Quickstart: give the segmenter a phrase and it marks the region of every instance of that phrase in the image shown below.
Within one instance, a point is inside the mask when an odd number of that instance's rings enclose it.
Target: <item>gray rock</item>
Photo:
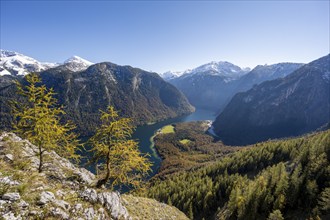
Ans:
[[[40,186],[36,188],[32,191],[41,191],[45,190],[45,187],[44,186]],[[39,183],[36,183],[37,186]]]
[[[68,214],[61,209],[59,208],[52,208],[51,210],[51,214],[55,217],[60,218],[58,219],[63,219],[65,220],[70,218],[69,214]]]
[[[56,196],[61,197],[59,198],[63,198],[65,196],[65,192],[64,192],[61,190],[57,190],[56,192]]]
[[[79,180],[79,182],[89,184],[87,185],[91,185],[93,182],[95,178],[94,174],[93,174],[84,168],[80,168],[80,169],[75,171],[74,174],[78,176]]]
[[[30,205],[28,203],[23,200],[22,199],[18,205],[21,209],[24,209],[28,207]]]
[[[127,210],[126,207],[123,206],[121,202],[120,195],[118,192],[102,192],[104,193],[99,193],[98,196],[100,202],[110,213],[111,211],[111,216],[116,219],[122,218],[127,219],[129,219],[129,215]]]
[[[115,219],[120,219],[118,218],[126,219],[130,219],[130,217],[126,208],[122,205],[120,195],[118,192],[107,192],[97,193],[96,190],[87,188],[84,191],[80,193],[80,197],[81,197],[86,200],[93,203],[97,203],[97,202],[104,206],[109,213],[111,213],[111,217]]]
[[[38,202],[36,203],[39,205],[44,205],[55,200],[55,197],[53,193],[48,191],[45,191],[40,194],[40,198]]]
[[[81,203],[77,203],[76,205],[75,203],[74,210],[78,211],[82,209],[83,207]]]
[[[7,205],[8,201],[2,200],[0,200],[0,201],[0,208],[3,208],[6,203]]]
[[[14,181],[9,177],[8,176],[0,178],[0,184],[3,184],[12,186],[19,185],[19,182],[18,181]]]
[[[3,159],[7,162],[12,162],[13,160],[13,155],[11,154],[8,154],[4,155]]]
[[[54,200],[53,203],[54,204],[59,207],[60,207],[65,210],[71,209],[69,208],[71,207],[70,204],[68,202],[61,200]]]
[[[97,196],[97,199],[100,204],[104,205],[105,201],[104,200],[103,194],[101,193],[100,192]]]
[[[3,200],[16,201],[20,199],[20,194],[18,193],[5,193],[2,197]]]
[[[95,218],[95,212],[93,208],[91,207],[84,210],[85,219],[90,220],[96,219]]]
[[[85,190],[80,194],[80,198],[81,197],[86,200],[90,202],[95,203],[98,201],[98,197],[97,193],[95,189],[89,189],[89,188]]]
[[[37,210],[33,210],[29,212],[29,215],[32,216],[39,215],[39,212],[35,211]]]
[[[15,216],[15,214],[13,212],[10,212],[3,214],[2,217],[4,220],[22,220],[22,217],[19,215]]]

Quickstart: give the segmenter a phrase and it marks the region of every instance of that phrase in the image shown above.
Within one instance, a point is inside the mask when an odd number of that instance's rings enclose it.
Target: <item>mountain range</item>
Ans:
[[[212,62],[184,72],[170,72],[161,75],[169,81],[162,80],[158,74],[129,66],[122,66],[109,62],[95,64],[75,56],[60,64],[44,63],[15,52],[1,51],[0,75],[0,129],[10,129],[12,117],[8,100],[26,101],[17,94],[13,79],[25,83],[24,75],[35,70],[46,86],[54,88],[57,98],[67,114],[63,116],[65,120],[73,120],[80,135],[91,135],[99,123],[100,111],[111,105],[123,116],[131,117],[137,125],[191,113],[195,109],[188,101],[200,108],[207,108],[220,113],[213,123],[214,138],[205,131],[211,127],[211,121],[204,121],[179,124],[175,123],[154,131],[152,139],[162,160],[159,176],[155,176],[140,190],[133,192],[177,207],[192,219],[327,219],[329,212],[330,190],[329,186],[330,64],[330,54],[304,65],[299,63],[282,63],[270,65],[260,65],[251,70],[241,68],[228,62]],[[74,166],[52,151],[48,153],[50,159],[45,174],[41,175],[32,172],[38,166],[34,146],[11,133],[3,132],[0,136],[0,181],[5,187],[0,188],[0,213],[8,220],[15,214],[19,216],[45,217],[43,213],[62,219],[69,219],[71,214],[84,218],[102,218],[105,209],[109,214],[103,218],[121,219],[120,215],[113,215],[120,208],[122,219],[187,219],[182,213],[173,208],[148,199],[125,196],[121,199],[118,193],[96,190],[85,185],[94,182],[94,176],[85,170]],[[85,203],[80,208],[76,206],[77,201]],[[53,204],[47,211],[46,203]],[[309,132],[314,132],[303,136],[292,138]],[[3,181],[11,183],[7,188]],[[44,184],[42,180],[53,185]],[[43,202],[46,195],[47,201]]]
[[[29,73],[34,72],[39,72],[62,65],[66,66],[69,70],[74,71],[80,71],[84,70],[89,66],[93,64],[93,63],[77,56],[73,56],[62,63],[39,62],[33,58],[24,55],[16,52],[4,50],[0,50],[0,76],[7,75],[15,75],[13,76],[21,75],[23,76]]]
[[[104,109],[109,105],[113,105],[124,116],[131,117],[137,125],[149,123],[190,113],[194,110],[194,106],[211,110],[219,115],[213,124],[215,132],[225,144],[236,145],[245,145],[272,138],[278,138],[298,135],[315,130],[329,123],[329,111],[330,107],[329,94],[329,55],[305,65],[298,63],[281,63],[270,65],[258,65],[253,69],[241,68],[229,62],[211,62],[190,70],[172,73],[172,77],[165,77],[171,73],[159,74],[169,81],[164,81],[158,74],[127,66],[121,66],[108,62],[94,64],[79,57],[74,56],[62,63],[43,63],[19,53],[1,50],[1,58],[0,67],[1,73],[0,82],[1,128],[9,128],[11,124],[11,116],[10,109],[7,103],[11,99],[18,99],[13,79],[23,80],[23,76],[30,71],[36,71],[42,78],[44,84],[48,87],[54,87],[59,104],[64,106],[66,113],[65,118],[74,121],[80,133],[86,135],[90,135],[98,124],[99,110]]]
[[[299,135],[316,130],[320,127],[324,126],[326,127],[330,120],[330,54],[301,67],[285,77],[262,83],[243,93],[239,93],[235,95],[220,115],[218,116],[213,124],[215,131],[222,141],[227,144],[238,145],[242,145],[249,144],[269,139],[286,137]],[[258,71],[250,71],[255,73]]]
[[[212,62],[205,64],[204,64],[193,69],[189,69],[184,71],[169,71],[161,74],[159,75],[168,81],[180,77],[185,77],[194,75],[203,74],[205,73],[211,75],[216,75],[226,77],[228,82],[231,79],[235,79],[241,76],[250,71],[250,68],[245,68],[241,69],[241,68],[233,64],[226,61],[212,61]]]
[[[79,57],[74,57],[68,60],[61,65],[47,65],[17,53],[2,51],[2,61],[0,68],[11,73],[3,75],[0,79],[0,85],[1,123],[2,128],[10,127],[11,122],[10,111],[8,104],[8,99],[18,99],[13,79],[23,80],[22,75],[29,71],[38,70],[44,84],[48,87],[54,88],[59,104],[64,106],[66,113],[65,118],[73,121],[81,134],[88,135],[92,133],[99,122],[99,110],[105,110],[108,105],[113,105],[123,116],[132,117],[136,124],[142,124],[166,119],[193,112],[194,108],[189,103],[184,95],[173,86],[162,79],[158,74],[149,72],[128,66],[121,66],[108,62],[93,64]],[[26,59],[27,63],[23,62]]]
[[[210,62],[212,63],[205,64],[194,69],[181,72],[168,72],[161,75],[166,79],[166,80],[174,85],[185,94],[191,104],[199,108],[211,110],[217,113],[221,112],[227,104],[236,93],[246,91],[255,85],[265,81],[283,77],[287,75],[302,66],[304,64],[292,63],[282,63],[271,65],[260,65],[254,68],[252,71],[248,68],[240,68],[240,67],[228,62]]]

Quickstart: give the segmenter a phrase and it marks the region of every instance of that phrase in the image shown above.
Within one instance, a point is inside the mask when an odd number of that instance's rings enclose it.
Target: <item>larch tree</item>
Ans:
[[[98,172],[99,179],[96,185],[99,188],[108,184],[112,188],[117,185],[126,185],[135,187],[139,185],[143,178],[151,169],[151,164],[146,155],[141,154],[138,148],[138,143],[130,138],[134,130],[131,119],[119,117],[118,112],[111,106],[109,106],[106,112],[101,111],[101,118],[102,124],[97,130],[95,135],[88,140],[92,146],[91,150],[93,153],[93,157],[92,161],[96,163],[100,163],[101,168]]]
[[[271,214],[270,212],[269,218],[268,216],[267,220],[284,220],[284,219],[280,210],[274,210]]]
[[[75,128],[71,123],[61,124],[60,121],[60,116],[65,113],[61,107],[55,107],[57,101],[54,97],[55,94],[52,88],[48,90],[46,86],[41,84],[41,79],[38,75],[31,73],[26,76],[25,79],[28,85],[24,85],[17,81],[16,84],[19,94],[27,98],[27,103],[14,101],[12,103],[14,118],[14,127],[15,131],[38,147],[39,166],[38,171],[42,173],[44,164],[44,153],[47,151],[53,150],[62,156],[70,159],[79,160],[79,155],[75,154],[79,145],[77,135],[71,131]]]

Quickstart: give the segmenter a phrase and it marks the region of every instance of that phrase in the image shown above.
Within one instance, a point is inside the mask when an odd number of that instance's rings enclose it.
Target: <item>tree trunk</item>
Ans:
[[[100,188],[105,185],[108,181],[110,177],[110,152],[109,150],[107,157],[107,169],[106,169],[107,171],[106,176],[102,179],[98,180],[97,184],[96,185],[97,188]]]
[[[43,154],[41,146],[39,146],[39,167],[38,170],[40,174],[42,172],[43,164]]]

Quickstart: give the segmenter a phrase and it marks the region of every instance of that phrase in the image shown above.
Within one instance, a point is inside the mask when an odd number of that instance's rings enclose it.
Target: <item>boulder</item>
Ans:
[[[78,176],[79,180],[79,182],[84,183],[90,185],[94,182],[93,181],[95,178],[94,174],[93,174],[84,168],[79,168],[79,170],[75,170],[74,174]]]
[[[127,219],[129,219],[129,215],[127,209],[123,206],[121,202],[120,195],[118,192],[104,192],[98,194],[98,199],[101,204],[110,212],[112,217],[116,219],[122,218]]]
[[[106,210],[110,213],[112,218],[117,219],[121,218],[122,219],[130,219],[130,217],[127,210],[123,205],[121,202],[120,194],[117,192],[107,192],[97,193],[96,190],[87,188],[82,192],[80,194],[81,197],[86,200],[93,203],[99,203],[104,206]]]
[[[5,156],[4,154],[3,160],[7,162],[12,162],[13,160],[13,155],[11,154],[6,154]]]
[[[18,205],[21,209],[24,209],[28,207],[30,205],[28,203],[23,200],[22,199]]]
[[[2,209],[5,205],[6,204],[9,202],[5,200],[0,200],[0,209]]]
[[[87,188],[87,189],[83,191],[80,195],[80,197],[81,197],[86,200],[90,202],[95,203],[98,201],[98,197],[97,193],[95,189],[91,189]]]
[[[18,181],[14,181],[9,177],[8,176],[0,178],[0,184],[8,185],[13,186],[19,185],[19,182]]]
[[[67,210],[71,208],[70,204],[67,202],[63,200],[54,200],[53,203],[55,205],[62,208],[62,209]]]
[[[18,193],[5,193],[2,197],[3,200],[15,201],[20,200],[20,194]]]
[[[69,214],[68,214],[61,209],[59,208],[52,208],[51,211],[51,215],[57,218],[65,220],[67,219],[71,219],[70,218]]]
[[[78,204],[75,204],[73,208],[75,213],[76,212],[77,212],[83,209],[83,207],[81,203],[76,203]]]
[[[1,219],[8,220],[22,220],[22,217],[20,215],[16,215],[12,212],[8,212],[8,213],[3,214]]]
[[[61,190],[57,190],[56,193],[55,193],[57,197],[63,198],[65,196],[65,192],[64,192]]]
[[[55,197],[53,193],[48,191],[45,191],[40,194],[40,198],[38,202],[36,203],[39,205],[44,205],[55,200]]]
[[[96,219],[95,218],[95,212],[93,208],[91,207],[84,210],[85,219],[90,220]]]

